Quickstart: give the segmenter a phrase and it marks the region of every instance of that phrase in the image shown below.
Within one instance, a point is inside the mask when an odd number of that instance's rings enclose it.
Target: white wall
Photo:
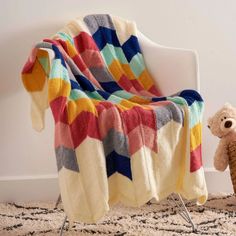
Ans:
[[[0,12],[0,50],[1,54],[0,59],[0,132],[0,200],[17,200],[44,198],[55,198],[58,192],[56,177],[56,165],[53,147],[53,121],[49,110],[47,116],[46,129],[41,133],[37,133],[31,129],[29,114],[29,98],[22,85],[20,77],[20,72],[32,45],[44,37],[48,37],[54,33],[69,20],[81,14],[92,13],[109,13],[136,21],[140,30],[150,38],[160,44],[182,48],[196,49],[199,55],[201,84],[201,91],[206,103],[204,123],[204,137],[203,154],[209,191],[231,191],[229,173],[219,174],[212,169],[212,159],[218,140],[210,134],[206,127],[206,118],[213,113],[227,101],[236,105],[235,87],[236,83],[236,13],[236,2],[232,0],[223,1],[219,0],[198,1],[192,0],[169,0],[131,1],[125,0],[113,1],[99,0],[101,1],[89,0],[84,1],[78,0],[43,0],[39,1],[27,0],[0,0],[1,7]]]

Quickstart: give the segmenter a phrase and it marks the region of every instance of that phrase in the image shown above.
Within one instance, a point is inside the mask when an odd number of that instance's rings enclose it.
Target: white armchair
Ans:
[[[175,93],[180,90],[187,89],[194,89],[199,91],[200,87],[198,65],[198,57],[195,51],[183,49],[166,47],[153,42],[147,37],[138,31],[138,35],[140,46],[141,47],[146,65],[153,78],[157,83],[164,95],[170,95]]]

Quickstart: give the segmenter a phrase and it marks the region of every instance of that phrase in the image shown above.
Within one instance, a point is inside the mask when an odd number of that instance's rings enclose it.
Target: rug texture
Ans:
[[[146,235],[150,236],[155,235],[236,235],[236,198],[232,195],[222,195],[218,196],[211,196],[204,206],[197,206],[192,202],[185,202],[191,214],[193,220],[197,226],[197,233],[192,233],[191,228],[176,212],[167,200],[157,203],[148,203],[140,208],[132,208],[121,205],[115,205],[106,216],[96,224],[87,224],[75,223],[69,231],[67,228],[63,235],[114,235],[119,236],[123,235],[127,236]],[[60,207],[54,210],[55,203],[4,203],[0,204],[0,236],[11,235],[58,235],[60,227],[65,216],[63,211]]]

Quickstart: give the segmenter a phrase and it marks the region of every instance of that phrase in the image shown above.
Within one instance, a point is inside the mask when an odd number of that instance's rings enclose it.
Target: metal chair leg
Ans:
[[[61,201],[61,195],[59,193],[59,195],[54,208],[57,208],[59,204]]]
[[[179,209],[178,213],[185,221],[191,225],[193,233],[194,232],[196,232],[196,227],[192,220],[192,219],[188,210],[180,194],[177,194],[177,195],[179,199],[180,203],[172,196],[174,195],[170,195],[171,201],[168,199],[172,206],[173,206],[172,202],[176,203],[175,204],[174,208],[175,207],[177,207]]]
[[[62,226],[61,226],[59,235],[62,236],[63,234],[64,227],[67,220],[67,216],[66,215],[63,221]]]

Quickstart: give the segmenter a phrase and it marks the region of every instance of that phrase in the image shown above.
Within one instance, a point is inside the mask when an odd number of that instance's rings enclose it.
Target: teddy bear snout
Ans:
[[[232,125],[232,121],[229,121],[229,120],[225,122],[224,127],[226,128],[230,128]]]

